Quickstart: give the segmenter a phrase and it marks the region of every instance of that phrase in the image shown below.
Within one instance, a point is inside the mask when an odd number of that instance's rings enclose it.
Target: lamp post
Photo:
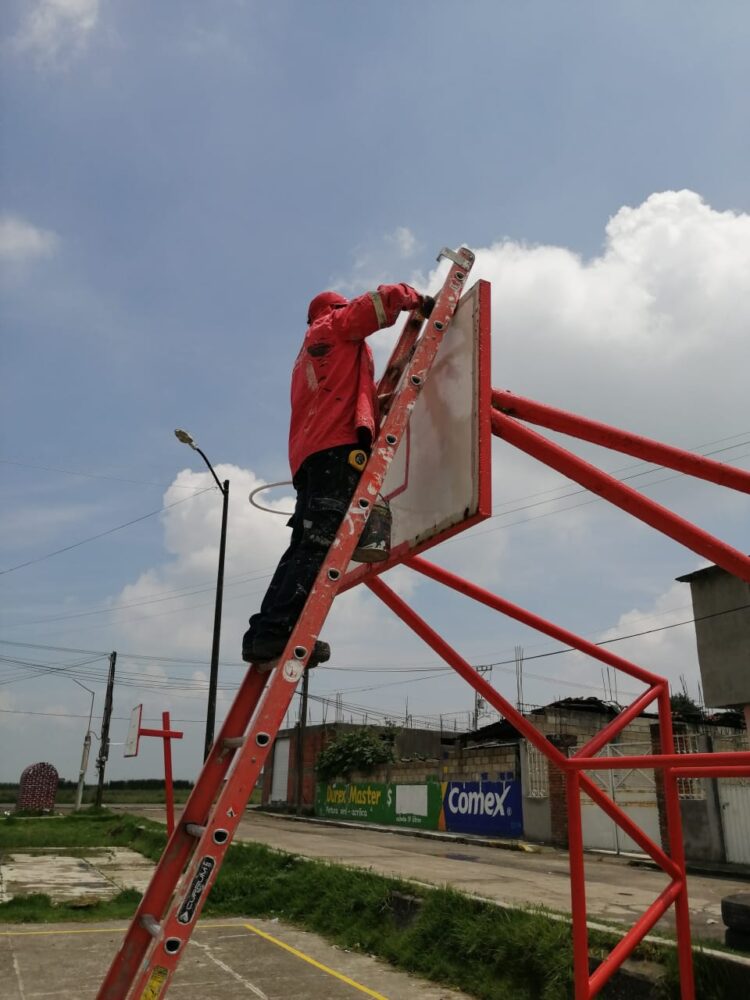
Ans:
[[[188,445],[200,454],[213,477],[222,494],[223,500],[217,583],[209,683],[204,754],[204,760],[208,757],[213,741],[214,735],[221,623],[227,523],[229,495],[229,480],[220,482],[209,460],[203,451],[197,446],[189,433],[182,429],[176,429],[175,434],[179,441]]]

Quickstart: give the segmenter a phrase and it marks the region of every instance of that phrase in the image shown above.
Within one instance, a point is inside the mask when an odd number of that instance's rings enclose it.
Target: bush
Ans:
[[[337,734],[334,740],[321,751],[316,762],[316,773],[321,781],[328,781],[341,776],[347,776],[354,770],[370,771],[379,764],[394,762],[394,750],[395,732],[376,730],[372,728],[362,728]]]

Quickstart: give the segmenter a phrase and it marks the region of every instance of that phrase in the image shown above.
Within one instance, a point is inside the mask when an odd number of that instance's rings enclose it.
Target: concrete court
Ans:
[[[370,957],[337,949],[315,935],[270,920],[200,920],[168,992],[168,1000],[330,1000],[446,1000],[470,1000],[465,994],[424,982]],[[120,921],[98,924],[0,925],[0,999],[5,1000],[93,1000],[127,926]]]
[[[533,853],[393,833],[378,829],[345,827],[302,821],[251,810],[240,824],[236,839],[263,844],[303,856],[367,869],[386,875],[451,887],[504,903],[524,906],[539,904],[559,912],[570,913],[570,884],[567,852],[549,848]],[[616,921],[630,927],[667,885],[666,876],[660,871],[633,865],[623,858],[590,853],[586,855],[587,899],[590,920]],[[703,939],[723,940],[724,928],[721,917],[721,898],[727,894],[747,891],[747,882],[731,878],[688,875],[688,888],[693,935]],[[161,807],[141,807],[136,812],[153,819],[164,820]],[[674,930],[672,907],[657,925],[657,930]]]

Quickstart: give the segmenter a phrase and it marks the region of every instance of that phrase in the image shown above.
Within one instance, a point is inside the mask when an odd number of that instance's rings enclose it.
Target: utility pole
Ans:
[[[302,809],[303,789],[304,748],[308,708],[308,693],[309,669],[304,669],[303,678],[300,717],[298,723],[296,765],[297,786],[296,791],[296,814],[300,814]]]
[[[480,715],[484,713],[486,704],[485,700],[480,696],[478,692],[475,692],[475,701],[473,717],[473,730],[477,731]],[[492,673],[492,665],[480,665],[475,668],[479,674],[483,675]]]
[[[109,731],[113,700],[113,691],[117,654],[114,650],[109,656],[109,670],[101,730],[99,754],[97,760],[97,766],[99,774],[97,790],[95,798],[95,806],[99,809],[102,805],[105,768],[109,752]]]

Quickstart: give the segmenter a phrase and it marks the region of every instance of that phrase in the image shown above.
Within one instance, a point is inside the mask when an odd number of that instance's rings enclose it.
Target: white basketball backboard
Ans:
[[[134,757],[138,755],[142,713],[142,704],[132,708],[128,733],[124,747],[124,757]]]
[[[383,493],[390,502],[393,516],[391,553],[397,558],[409,550],[412,554],[436,543],[488,517],[491,513],[490,338],[490,284],[480,280],[465,293],[445,334],[425,384],[412,413],[407,430],[386,477]]]

